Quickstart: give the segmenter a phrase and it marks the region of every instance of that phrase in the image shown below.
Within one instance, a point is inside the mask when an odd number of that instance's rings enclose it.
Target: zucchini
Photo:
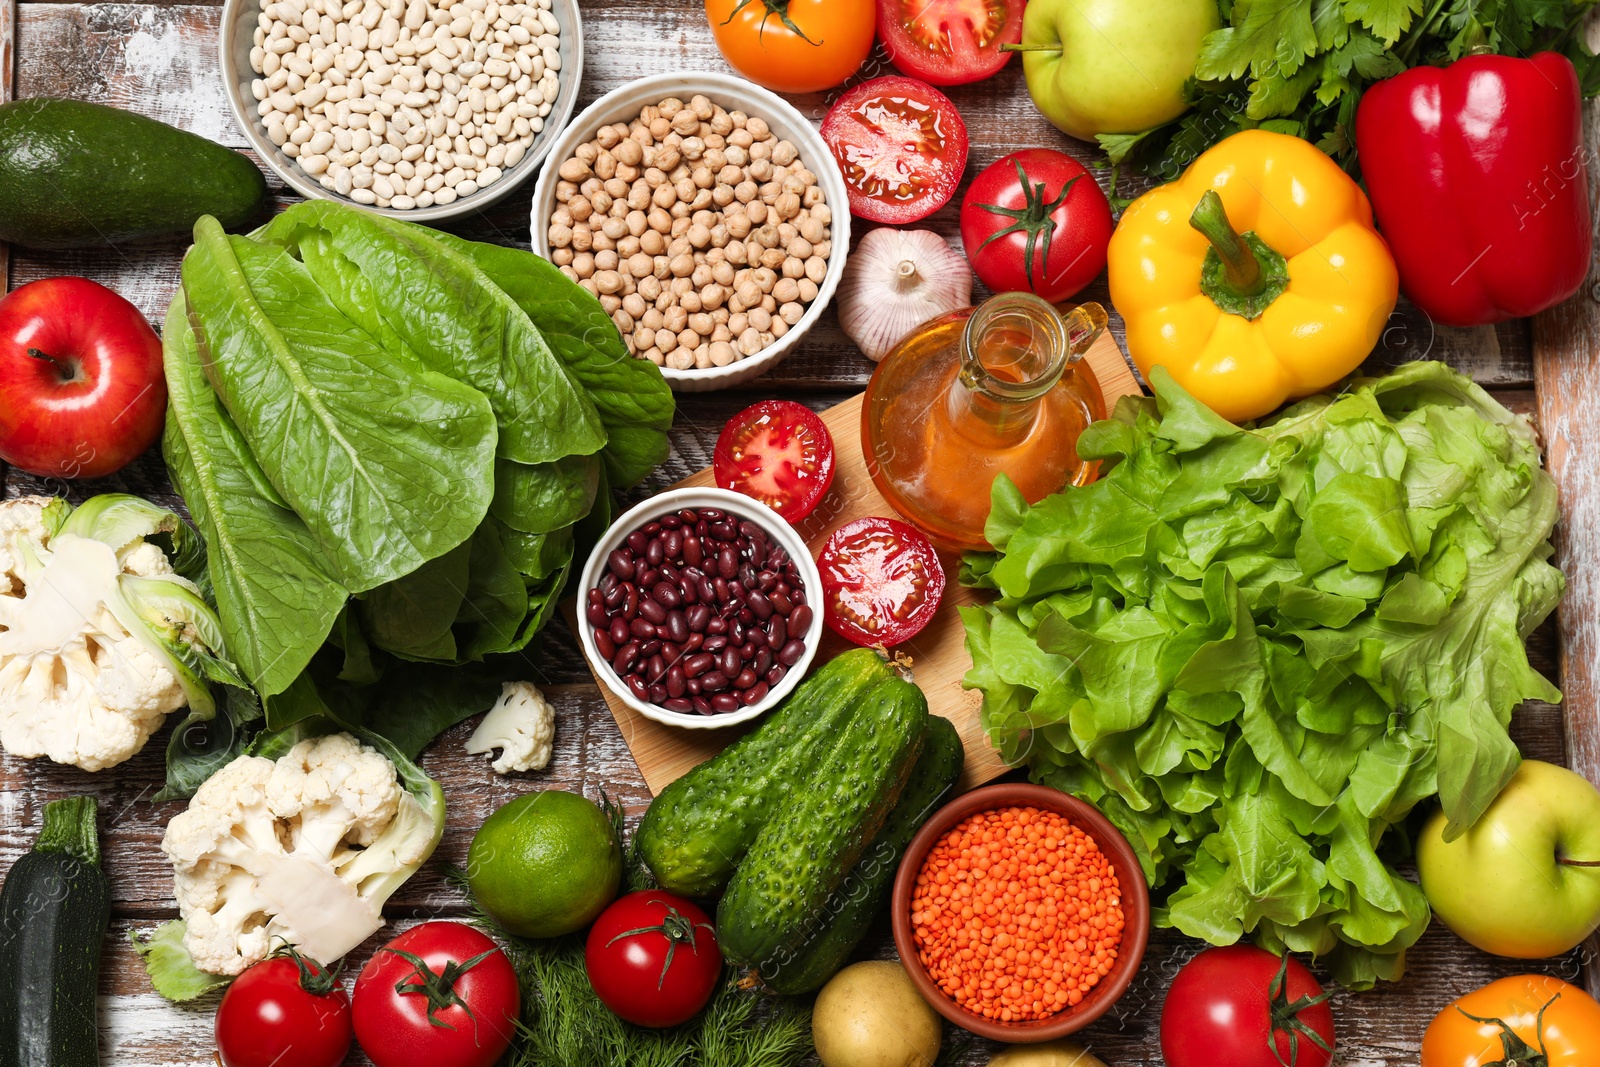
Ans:
[[[42,830],[33,848],[14,863],[0,891],[0,1067],[94,1067],[98,1064],[97,999],[101,951],[109,923],[109,884],[102,868],[96,826],[97,803],[93,797],[75,797],[46,804]]]
[[[702,764],[667,786],[648,809],[635,834],[635,848],[663,889],[691,897],[711,896],[724,886],[779,802],[810,776],[823,746],[835,740],[869,688],[895,677],[889,665],[872,650],[858,649],[842,653],[806,679],[762,725],[711,760]]]
[[[930,716],[922,690],[892,674],[877,683],[860,703],[859,711],[833,737],[806,782],[791,783],[784,803],[757,836],[730,881],[718,908],[716,928],[724,957],[740,965],[755,966],[782,947],[796,944],[821,915],[829,898],[875,836],[897,802],[922,746]]]
[[[898,801],[877,837],[827,902],[821,922],[810,931],[798,950],[781,949],[760,965],[759,972],[767,987],[782,995],[799,995],[817,990],[842,968],[889,896],[901,859],[912,838],[949,794],[959,777],[964,763],[964,746],[952,723],[941,716],[931,716],[920,756]]]

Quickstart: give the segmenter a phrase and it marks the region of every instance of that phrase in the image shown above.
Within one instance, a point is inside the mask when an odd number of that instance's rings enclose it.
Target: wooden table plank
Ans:
[[[1555,562],[1567,576],[1567,592],[1559,610],[1562,657],[1561,680],[1565,700],[1564,729],[1568,765],[1600,785],[1600,586],[1596,582],[1595,561],[1600,554],[1600,283],[1592,272],[1578,295],[1557,308],[1535,318],[1532,329],[1534,370],[1539,422],[1544,435],[1547,466],[1558,485],[1562,511]],[[1593,151],[1600,142],[1600,108],[1591,102],[1586,108],[1585,118],[1590,204],[1596,204],[1600,178]],[[1590,992],[1600,995],[1600,935],[1586,943],[1588,963],[1583,974]],[[1595,21],[1590,21],[1591,46],[1596,42]]]

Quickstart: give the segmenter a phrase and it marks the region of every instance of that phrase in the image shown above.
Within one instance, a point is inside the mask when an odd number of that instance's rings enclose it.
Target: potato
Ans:
[[[938,1055],[941,1042],[941,1018],[923,999],[900,963],[893,961],[867,961],[847,967],[830,980],[817,997],[813,1011],[813,1039],[822,1067],[932,1067]]]
[[[989,1060],[989,1067],[1106,1067],[1103,1061],[1083,1050],[1081,1046],[1066,1040],[1037,1045],[1012,1047],[1001,1052]]]

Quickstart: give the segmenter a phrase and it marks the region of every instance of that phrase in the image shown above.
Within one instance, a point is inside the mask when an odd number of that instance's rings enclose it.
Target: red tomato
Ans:
[[[926,627],[938,610],[947,579],[934,548],[924,535],[902,521],[870,516],[845,525],[833,533],[823,547],[818,563],[825,599],[825,621],[837,633],[858,645],[891,647],[907,642]]]
[[[1001,45],[1021,43],[1024,0],[878,0],[878,29],[892,63],[904,73],[934,85],[958,85],[985,79],[999,72],[1012,57]]]
[[[768,400],[749,407],[731,418],[720,434],[712,457],[717,486],[742,493],[771,507],[790,523],[799,522],[812,512],[830,487],[834,476],[835,458],[832,437],[819,417],[809,409],[793,401]]]
[[[851,213],[874,223],[905,224],[923,219],[948,203],[959,184],[968,156],[968,135],[963,121],[951,101],[936,89],[915,79],[891,76],[870,80],[849,91],[834,104],[823,121],[821,132],[846,179]]]
[[[1318,982],[1304,966],[1287,956],[1282,958],[1248,944],[1205,950],[1183,967],[1168,992],[1161,1016],[1161,1048],[1167,1067],[1280,1067],[1292,1061],[1299,1067],[1329,1067],[1336,1038],[1332,1011]]]
[[[503,950],[484,934],[462,923],[436,921],[422,924],[403,933],[373,955],[355,982],[353,1002],[354,1029],[358,1042],[377,1067],[491,1067],[510,1045],[521,1010],[518,979]]]
[[[336,1067],[344,1061],[352,1041],[350,999],[335,977],[314,961],[292,954],[270,958],[248,968],[229,986],[216,1012],[215,1033],[221,1067],[279,1067],[291,1063],[299,1067]]]
[[[723,960],[709,916],[691,901],[659,890],[646,890],[625,895],[609,906],[594,923],[586,941],[585,961],[590,984],[603,1003],[624,1020],[645,1027],[675,1027],[696,1015],[712,996],[722,971]]]
[[[117,471],[151,446],[162,432],[167,396],[160,340],[136,307],[113,291],[82,277],[60,277],[28,283],[0,299],[0,460],[46,477],[95,478]]]
[[[971,185],[963,199],[960,218],[962,241],[975,271],[987,287],[996,292],[1030,291],[1053,304],[1065,301],[1086,287],[1105,268],[1113,224],[1109,201],[1087,169],[1072,157],[1054,150],[1039,148],[1012,153],[986,168]]]

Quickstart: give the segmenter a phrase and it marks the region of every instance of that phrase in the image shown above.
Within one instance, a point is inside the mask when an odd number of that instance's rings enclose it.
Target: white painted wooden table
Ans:
[[[1563,658],[1554,624],[1532,639],[1534,663],[1568,690],[1568,713],[1536,704],[1519,713],[1514,732],[1526,755],[1560,762],[1570,750],[1575,765],[1600,781],[1600,733],[1595,724],[1600,625],[1591,563],[1600,544],[1600,374],[1595,301],[1586,293],[1556,315],[1479,331],[1434,330],[1414,310],[1398,313],[1371,365],[1376,368],[1414,358],[1441,358],[1468,372],[1513,408],[1536,414],[1551,442],[1551,463],[1564,491],[1563,559],[1572,587],[1561,617],[1567,641]],[[120,1065],[210,1065],[212,1002],[177,1009],[156,998],[126,942],[129,929],[145,930],[174,914],[169,873],[158,848],[162,828],[178,808],[149,802],[162,777],[160,737],[131,763],[98,775],[0,756],[0,865],[6,866],[30,844],[44,801],[86,791],[100,796],[115,915],[102,988],[103,1062]],[[54,95],[93,100],[138,111],[242,150],[247,142],[228,116],[216,63],[219,6],[209,4],[0,2],[0,97]],[[597,797],[602,788],[637,817],[649,800],[642,781],[566,630],[558,621],[528,663],[560,711],[556,752],[549,772],[507,780],[461,752],[466,726],[438,740],[423,763],[444,785],[450,808],[449,830],[436,858],[390,905],[396,923],[460,911],[460,901],[441,876],[445,865],[462,862],[472,831],[497,804],[531,789],[566,788]],[[1436,927],[1412,952],[1407,980],[1372,993],[1340,996],[1337,1006],[1343,1064],[1414,1065],[1422,1028],[1454,996],[1524,966],[1483,956]],[[580,106],[633,76],[664,69],[724,69],[695,0],[585,0],[587,63]],[[831,316],[778,371],[743,391],[683,399],[673,434],[673,454],[640,493],[665,486],[704,465],[725,417],[761,396],[785,396],[823,408],[862,389],[872,368],[843,337]],[[97,251],[42,254],[0,248],[0,287],[61,274],[84,274],[120,291],[158,324],[174,291],[184,242],[171,240]],[[1149,1067],[1161,1063],[1155,1028],[1164,988],[1195,945],[1163,932],[1154,938],[1144,971],[1115,1014],[1084,1035],[1112,1067]],[[1012,149],[1042,144],[1087,154],[1036,116],[1015,65],[987,83],[951,91],[972,132],[972,173]],[[455,228],[465,236],[525,246],[531,183],[499,209]],[[117,488],[176,504],[158,457],[152,454],[113,479],[72,488],[76,495]],[[7,496],[41,487],[14,470],[4,477]],[[819,121],[829,100],[821,95],[795,99],[801,109]],[[1534,968],[1577,977],[1577,954]],[[954,207],[941,211],[929,224],[955,239]],[[982,1064],[991,1049],[975,1043],[966,1060]],[[889,951],[886,930],[870,946],[879,954]],[[1103,280],[1085,296],[1106,301]],[[876,56],[866,74],[886,69]]]

